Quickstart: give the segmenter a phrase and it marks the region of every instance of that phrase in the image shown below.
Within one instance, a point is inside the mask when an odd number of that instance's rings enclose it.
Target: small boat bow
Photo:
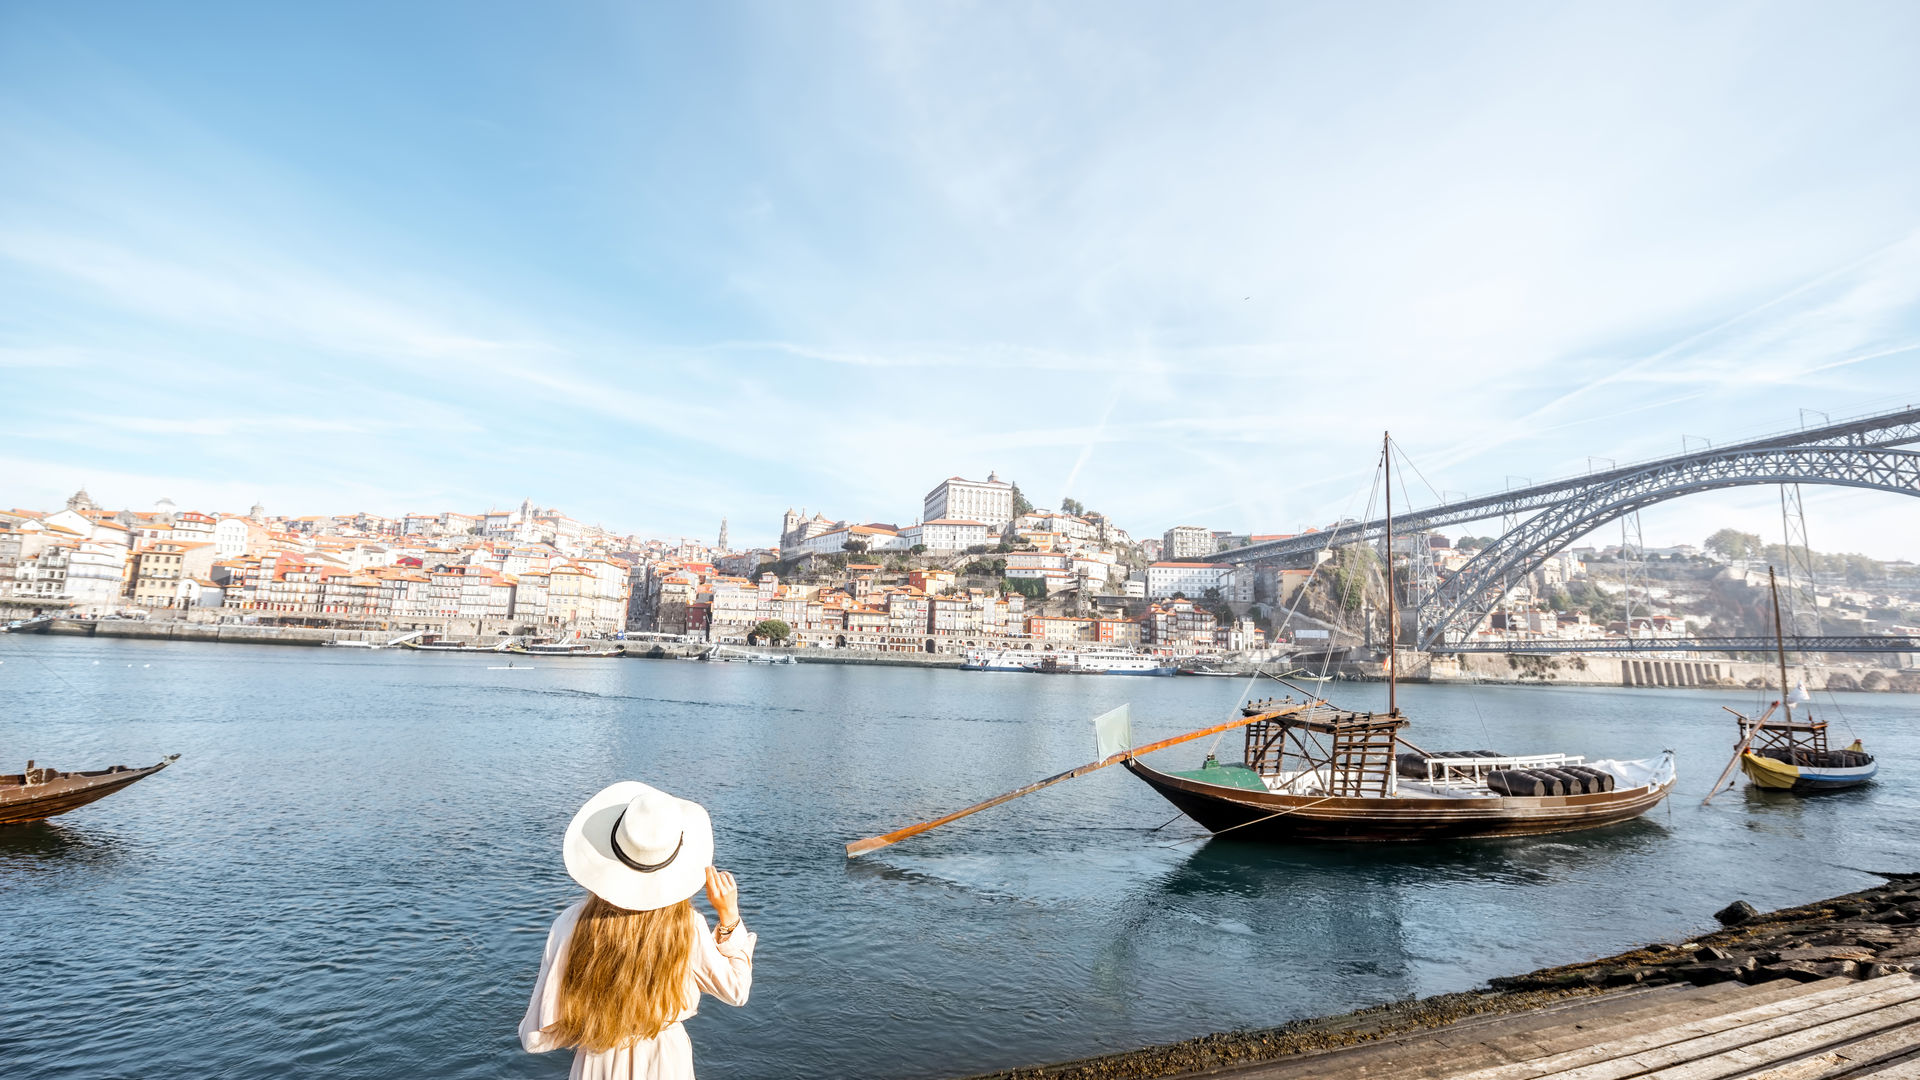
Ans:
[[[22,774],[0,774],[0,825],[30,823],[68,812],[123,789],[163,769],[179,758],[175,753],[151,766],[138,769],[120,765],[101,770],[69,772],[37,767],[30,761]]]

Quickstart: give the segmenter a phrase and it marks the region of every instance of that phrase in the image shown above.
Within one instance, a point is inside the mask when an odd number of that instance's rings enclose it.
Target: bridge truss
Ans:
[[[1660,502],[1700,492],[1750,485],[1831,485],[1920,496],[1920,453],[1894,448],[1920,442],[1920,406],[1673,456],[1471,499],[1439,504],[1394,517],[1395,537],[1501,516],[1515,522],[1462,568],[1412,598],[1417,648],[1464,652],[1503,583],[1525,579],[1547,559],[1602,526]],[[1308,534],[1219,553],[1213,560],[1238,564],[1293,561],[1336,544],[1377,542],[1385,537],[1386,521],[1376,520],[1335,531]],[[1515,652],[1510,641],[1497,648]],[[1860,651],[1838,647],[1826,651]]]

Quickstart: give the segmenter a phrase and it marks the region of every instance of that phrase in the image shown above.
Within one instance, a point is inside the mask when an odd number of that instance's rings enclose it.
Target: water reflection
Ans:
[[[16,825],[0,826],[0,873],[13,872],[91,871],[109,866],[121,856],[123,843],[113,832],[85,825],[70,825],[50,820]],[[0,888],[5,888],[6,880],[0,877]]]
[[[1545,836],[1452,841],[1417,844],[1327,845],[1274,845],[1227,837],[1211,838],[1157,884],[1162,891],[1181,894],[1235,892],[1256,896],[1279,884],[1297,888],[1308,881],[1363,883],[1371,887],[1433,886],[1454,883],[1523,885],[1562,882],[1572,872],[1651,850],[1670,834],[1669,826],[1648,816],[1602,829]]]

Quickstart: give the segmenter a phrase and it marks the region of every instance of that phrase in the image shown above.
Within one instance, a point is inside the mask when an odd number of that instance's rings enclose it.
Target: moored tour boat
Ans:
[[[179,755],[174,753],[151,767],[139,769],[117,766],[102,770],[69,772],[37,767],[31,760],[22,774],[0,774],[0,825],[29,823],[71,811],[129,786],[159,771],[177,759]]]
[[[1581,756],[1558,754],[1515,756],[1476,751],[1429,755],[1411,749],[1398,736],[1409,722],[1397,713],[1358,713],[1319,704],[1302,710],[1291,700],[1246,705],[1245,713],[1262,717],[1245,726],[1246,760],[1225,765],[1210,757],[1198,770],[1162,772],[1131,756],[1123,765],[1189,817],[1212,832],[1268,841],[1403,842],[1548,834],[1603,827],[1639,817],[1668,796],[1676,776],[1671,752],[1654,759],[1585,761]]]
[[[1485,750],[1428,754],[1403,741],[1400,733],[1409,723],[1396,706],[1397,632],[1387,642],[1388,710],[1384,713],[1344,711],[1319,702],[1268,701],[1244,705],[1245,761],[1225,766],[1210,756],[1199,770],[1162,772],[1129,755],[1124,766],[1209,832],[1280,841],[1403,842],[1550,834],[1603,827],[1639,817],[1666,797],[1676,780],[1672,752],[1647,760],[1586,762],[1582,757],[1550,753],[1516,758]],[[1399,628],[1393,555],[1391,439],[1383,439],[1388,628]]]
[[[509,637],[494,645],[470,645],[445,641],[434,635],[423,635],[416,640],[405,640],[398,643],[406,648],[417,651],[440,652],[499,652],[508,651],[515,642]]]
[[[1031,652],[1008,649],[974,649],[964,654],[961,670],[978,670],[1024,672],[1033,661]]]
[[[622,649],[598,648],[590,642],[581,641],[557,642],[531,642],[510,646],[508,651],[532,655],[570,657],[604,658],[624,655]]]
[[[1179,670],[1171,661],[1160,657],[1117,649],[1093,649],[1043,654],[1024,668],[1029,671],[1047,674],[1074,674],[1152,676],[1175,676]]]

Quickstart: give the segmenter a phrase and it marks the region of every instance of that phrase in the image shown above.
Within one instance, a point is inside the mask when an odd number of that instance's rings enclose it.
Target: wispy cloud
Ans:
[[[194,33],[155,16],[43,10],[0,53],[0,248],[0,372],[36,453],[15,457],[18,499],[52,500],[82,479],[131,504],[162,483],[174,499],[392,500],[539,498],[610,523],[704,536],[724,514],[738,537],[767,540],[786,505],[903,521],[935,478],[999,469],[1044,503],[1072,494],[1146,535],[1181,521],[1260,531],[1322,524],[1350,511],[1386,427],[1445,488],[1469,491],[1677,448],[1681,433],[1723,438],[1913,390],[1920,321],[1920,160],[1902,107],[1920,88],[1903,50],[1920,17],[1900,4],[1823,14],[1716,4],[1689,10],[1414,11],[1388,25],[1331,6],[972,8],[879,4],[827,13],[763,9],[740,21],[662,11],[506,13],[429,55],[386,51],[355,22],[294,28],[272,13],[229,28],[222,55],[275,55],[274,69],[208,64]]]

